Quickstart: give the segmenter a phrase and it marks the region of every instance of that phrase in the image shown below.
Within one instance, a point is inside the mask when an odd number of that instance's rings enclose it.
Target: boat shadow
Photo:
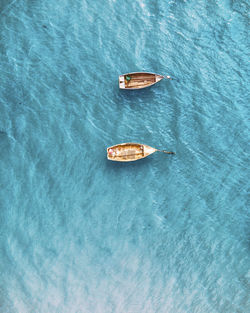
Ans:
[[[126,100],[135,100],[135,97],[140,99],[143,100],[153,97],[155,94],[155,92],[153,88],[152,87],[148,87],[143,90],[119,90],[118,93],[118,97],[119,97]],[[156,88],[155,86],[154,88]]]
[[[122,171],[126,169],[133,169],[137,168],[137,169],[141,167],[141,168],[147,166],[152,160],[145,158],[140,160],[128,162],[121,162],[111,161],[107,159],[106,160],[106,168],[109,170]]]
[[[114,103],[122,104],[123,106],[126,105],[133,105],[136,103],[138,106],[145,105],[145,103],[151,103],[161,95],[161,96],[165,95],[166,87],[164,84],[158,85],[156,83],[156,85],[145,88],[138,90],[125,90],[117,88],[117,86],[112,86],[114,87],[110,89],[110,96],[112,99]]]

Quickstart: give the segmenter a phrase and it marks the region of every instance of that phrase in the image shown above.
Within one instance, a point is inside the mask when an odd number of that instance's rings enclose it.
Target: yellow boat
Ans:
[[[144,158],[157,151],[163,152],[169,154],[175,154],[174,152],[170,152],[163,150],[156,149],[147,145],[136,143],[124,143],[116,145],[107,148],[107,158],[112,161],[125,162],[135,161]]]

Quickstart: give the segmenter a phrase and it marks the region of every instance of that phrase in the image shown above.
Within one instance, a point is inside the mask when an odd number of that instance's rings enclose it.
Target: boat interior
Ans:
[[[124,75],[122,81],[120,79],[120,83],[124,83],[124,88],[143,88],[151,85],[157,82],[155,74],[145,73],[134,73],[130,74]]]
[[[111,159],[118,160],[122,160],[126,161],[137,159],[144,157],[144,149],[143,145],[138,144],[138,145],[133,144],[130,145],[125,145],[127,146],[121,145],[120,145],[112,147],[111,148],[113,152],[113,155],[109,155],[110,160]]]

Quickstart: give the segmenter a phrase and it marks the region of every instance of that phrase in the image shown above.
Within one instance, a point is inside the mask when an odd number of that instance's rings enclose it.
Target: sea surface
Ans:
[[[250,266],[249,155],[250,149],[249,94],[249,2],[245,0],[160,0],[42,0],[0,0],[0,313],[250,313]],[[124,164],[106,160],[106,147],[123,142],[136,142],[176,152],[175,157],[158,152],[143,160]],[[175,80],[164,80],[153,87],[137,91],[126,91],[118,89],[118,75],[133,71],[145,71],[174,76]]]

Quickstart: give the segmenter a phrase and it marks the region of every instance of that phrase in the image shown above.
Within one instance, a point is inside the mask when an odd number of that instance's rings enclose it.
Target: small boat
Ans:
[[[124,74],[119,76],[119,88],[122,89],[131,89],[129,90],[142,89],[151,86],[162,80],[164,77],[168,79],[172,79],[171,78],[170,76],[165,76],[153,73],[147,72],[133,72],[135,73],[130,73]]]
[[[170,152],[153,148],[147,145],[136,143],[123,143],[121,144],[115,145],[107,148],[107,157],[109,160],[123,162],[135,161],[144,158],[157,151],[163,152],[167,154],[175,154],[174,152]]]

